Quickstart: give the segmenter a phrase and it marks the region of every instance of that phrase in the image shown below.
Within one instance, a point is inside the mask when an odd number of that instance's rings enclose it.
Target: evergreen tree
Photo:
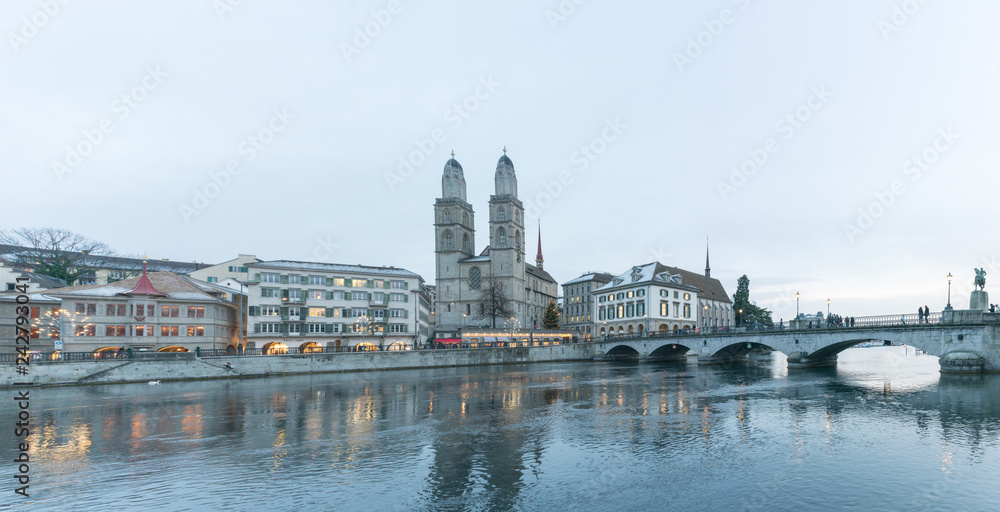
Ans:
[[[559,314],[556,305],[553,301],[550,301],[543,315],[543,329],[559,329]]]
[[[751,327],[756,323],[760,327],[773,327],[773,321],[770,310],[759,307],[750,301],[749,296],[749,279],[746,274],[738,279],[736,291],[733,298],[733,309],[736,315],[736,326]]]

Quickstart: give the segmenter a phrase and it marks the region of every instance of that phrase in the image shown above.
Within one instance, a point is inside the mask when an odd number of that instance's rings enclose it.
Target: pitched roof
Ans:
[[[73,260],[73,266],[86,268],[140,271],[143,267],[143,259],[119,256],[85,255],[79,252],[67,251],[53,251],[28,247],[0,244],[0,254],[6,260],[24,265],[31,266],[38,257],[47,254],[65,254]],[[212,265],[201,263],[150,259],[148,263],[148,269],[152,271],[167,271],[186,274]]]
[[[146,277],[155,290],[164,295],[169,299],[182,300],[221,302],[218,298],[211,293],[204,291],[181,276],[168,271],[149,273]],[[139,276],[109,284],[84,285],[62,288],[45,292],[49,296],[62,298],[77,297],[113,297],[130,293],[136,288],[143,276]]]
[[[648,282],[653,284],[658,283],[683,288],[690,288],[698,291],[701,298],[728,303],[732,302],[719,280],[679,268],[667,266],[657,262],[647,264],[636,266],[617,276],[613,280],[601,287],[597,291],[609,290],[622,286],[628,286]]]
[[[586,282],[595,282],[602,284],[610,282],[615,277],[608,272],[589,272],[562,284],[564,286]]]
[[[525,263],[525,269],[527,273],[545,281],[553,283],[558,284],[554,278],[547,272],[531,264]]]

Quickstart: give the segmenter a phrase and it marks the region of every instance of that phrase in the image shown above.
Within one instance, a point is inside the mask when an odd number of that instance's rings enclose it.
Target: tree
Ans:
[[[500,280],[491,276],[483,278],[478,300],[479,312],[475,318],[480,319],[488,318],[491,322],[491,327],[496,329],[496,318],[506,319],[513,316],[509,300],[503,289],[503,284]]]
[[[13,254],[15,263],[31,268],[34,272],[63,280],[70,284],[89,271],[81,265],[85,259],[97,256],[111,256],[115,253],[104,243],[95,241],[84,236],[67,230],[52,228],[20,228],[0,231],[0,244],[12,246],[5,249]]]
[[[559,314],[556,305],[553,301],[550,301],[543,315],[543,329],[559,329]]]
[[[736,314],[736,326],[752,326],[756,322],[757,325],[763,327],[773,327],[773,321],[771,317],[771,313],[768,309],[759,307],[750,301],[749,296],[749,279],[745,274],[738,279],[737,288],[734,297],[733,308]]]

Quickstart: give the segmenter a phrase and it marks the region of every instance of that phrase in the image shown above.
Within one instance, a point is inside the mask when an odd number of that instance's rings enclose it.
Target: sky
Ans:
[[[477,252],[488,243],[487,210],[496,164],[505,146],[514,164],[527,215],[526,252],[531,260],[540,221],[546,268],[560,284],[588,271],[622,272],[652,260],[698,272],[704,268],[706,240],[710,240],[712,272],[732,295],[741,274],[750,277],[750,298],[782,319],[825,310],[852,316],[913,313],[923,304],[939,312],[948,301],[948,273],[954,307],[966,308],[976,266],[1000,278],[1000,255],[994,235],[1000,126],[1000,46],[995,25],[1000,3],[983,1],[944,2],[919,0],[811,2],[738,0],[645,2],[578,0],[484,2],[380,0],[285,1],[233,0],[109,1],[21,0],[4,2],[0,51],[0,177],[6,202],[0,229],[49,226],[68,229],[108,244],[118,252],[184,261],[222,262],[242,253],[264,258],[398,266],[434,281],[433,201],[441,195],[441,172],[452,150],[463,167],[477,223]]]

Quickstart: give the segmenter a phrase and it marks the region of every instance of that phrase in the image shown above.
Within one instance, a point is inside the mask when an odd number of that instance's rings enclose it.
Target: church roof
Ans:
[[[553,283],[558,284],[556,280],[547,272],[531,264],[525,263],[525,269],[528,274],[543,280]]]
[[[461,165],[456,159],[452,158],[446,162],[445,166],[445,170],[446,170],[450,167],[456,169],[460,171],[464,171]]]
[[[217,297],[195,285],[180,275],[165,271],[161,271],[108,284],[101,284],[74,286],[45,291],[47,295],[60,298],[87,297],[112,297],[136,294],[144,294],[136,289],[144,278],[155,293],[150,295],[165,297],[174,300],[219,301]]]
[[[610,282],[615,277],[609,273],[603,272],[589,272],[562,284],[562,286],[572,285],[574,284],[586,282],[595,282],[602,284]]]
[[[498,170],[505,167],[513,168],[514,166],[510,158],[506,155],[506,151],[498,161],[497,168]]]

